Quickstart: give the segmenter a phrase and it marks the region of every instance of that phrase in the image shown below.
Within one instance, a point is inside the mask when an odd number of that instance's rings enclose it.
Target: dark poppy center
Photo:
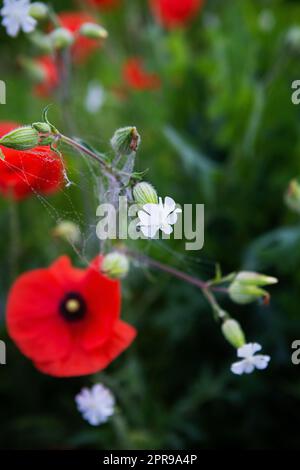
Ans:
[[[72,322],[77,321],[83,318],[86,312],[86,303],[82,296],[75,292],[71,292],[66,294],[60,304],[60,312],[63,317],[68,321]]]

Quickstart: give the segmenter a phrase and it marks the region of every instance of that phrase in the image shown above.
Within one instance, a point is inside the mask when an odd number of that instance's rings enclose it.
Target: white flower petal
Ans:
[[[154,238],[156,235],[159,229],[159,226],[157,225],[151,225],[147,226],[141,226],[141,231],[145,237],[150,238]]]
[[[256,368],[260,370],[266,369],[271,358],[270,356],[264,355],[257,355],[253,357],[253,362]]]
[[[164,201],[164,210],[169,213],[173,212],[174,211],[176,207],[176,203],[175,202],[172,198],[167,196]]]
[[[140,220],[139,226],[140,225],[150,225],[151,223],[151,216],[147,213],[141,210],[142,211],[138,211],[138,216]]]
[[[170,235],[173,231],[173,227],[172,229],[171,225],[165,225],[161,227],[161,229],[165,234]]]
[[[238,357],[243,358],[247,358],[253,356],[256,352],[261,350],[261,346],[257,343],[249,343],[239,348],[237,353]]]
[[[245,361],[244,360],[236,362],[231,365],[231,370],[234,374],[238,375],[242,375],[244,373],[245,369]]]
[[[176,224],[176,223],[178,219],[178,215],[175,210],[175,212],[174,212],[169,215],[168,215],[166,219],[167,223],[172,225]]]
[[[114,413],[115,399],[111,392],[105,387],[101,384],[96,384],[90,389],[84,388],[75,398],[78,410],[82,413],[84,419],[89,422],[92,426],[96,426],[103,423],[107,421],[110,416]]]
[[[25,33],[29,33],[33,31],[35,28],[37,24],[37,22],[34,18],[30,17],[26,17],[22,23],[22,29]]]

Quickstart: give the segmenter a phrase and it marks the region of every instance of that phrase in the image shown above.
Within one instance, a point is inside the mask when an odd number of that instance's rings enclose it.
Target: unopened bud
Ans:
[[[79,33],[83,36],[92,39],[105,39],[108,37],[108,33],[106,29],[99,25],[94,23],[84,23],[81,27]]]
[[[73,44],[74,40],[74,36],[73,35],[68,29],[64,28],[58,28],[51,32],[50,35],[50,39],[52,44],[55,49],[63,49]]]
[[[288,31],[286,35],[286,42],[290,48],[296,52],[300,51],[300,27],[298,26],[292,26]]]
[[[51,133],[51,129],[50,125],[45,122],[37,122],[32,124],[32,127],[38,131],[38,132],[42,134],[46,134]]]
[[[129,269],[129,261],[127,257],[123,254],[118,252],[112,252],[105,256],[102,263],[101,269],[103,273],[112,278],[116,278],[116,279],[125,277],[128,273]]]
[[[269,293],[260,287],[274,284],[278,282],[276,278],[254,272],[240,272],[235,278],[229,287],[229,295],[231,299],[235,302],[241,304],[245,304],[250,303],[259,299],[264,299],[267,304],[270,297]]]
[[[41,2],[35,2],[30,5],[29,14],[32,17],[37,20],[42,20],[47,18],[48,14],[48,9],[47,5]]]
[[[80,229],[76,224],[70,221],[62,221],[53,229],[52,234],[56,237],[64,239],[70,243],[75,244],[79,242],[81,238],[81,234]]]
[[[44,69],[41,65],[34,61],[30,59],[23,57],[19,59],[19,62],[21,66],[26,72],[31,80],[35,81],[36,82],[43,82],[46,78],[46,73]]]
[[[237,274],[237,275],[234,280],[237,281],[242,284],[246,285],[265,286],[275,284],[278,282],[278,279],[274,277],[250,271],[242,271]]]
[[[226,319],[222,325],[222,331],[224,336],[229,343],[234,347],[238,349],[238,348],[242,347],[245,343],[246,342],[244,333],[240,325],[236,320],[232,319]]]
[[[137,184],[136,184],[134,188],[133,189],[133,196],[136,203],[142,206],[143,206],[148,203],[158,204],[158,196],[156,191],[152,185],[146,182],[142,182]]]
[[[27,150],[31,149],[35,147],[39,144],[39,135],[38,131],[31,126],[25,126],[16,129],[10,132],[3,136],[0,140],[0,145],[17,150]]]
[[[136,127],[128,126],[130,127],[121,128],[117,130],[111,140],[111,145],[116,154],[130,155],[134,152],[136,152],[139,146],[141,139]]]
[[[35,30],[35,31],[28,35],[29,38],[33,45],[39,49],[42,53],[46,54],[50,54],[53,52],[53,48],[51,40],[49,36],[49,35],[44,34],[39,31]]]
[[[300,213],[300,186],[299,182],[295,179],[290,182],[290,183],[287,191],[285,195],[285,202],[288,207],[292,210],[298,213]]]

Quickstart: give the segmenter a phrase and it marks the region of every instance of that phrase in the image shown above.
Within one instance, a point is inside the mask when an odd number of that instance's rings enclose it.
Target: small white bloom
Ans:
[[[163,231],[167,235],[171,234],[173,231],[172,225],[176,224],[178,216],[178,213],[182,213],[182,210],[176,207],[175,201],[171,197],[166,197],[163,204],[161,196],[158,203],[159,204],[148,203],[143,206],[143,210],[138,211],[138,216],[140,220],[138,223],[144,236],[148,238],[154,238],[159,230]]]
[[[105,100],[105,92],[103,87],[97,82],[90,82],[88,86],[87,93],[85,99],[85,107],[87,111],[91,114],[94,114],[98,112],[101,108]]]
[[[113,395],[110,390],[101,384],[96,384],[89,389],[84,387],[79,394],[75,398],[78,410],[82,413],[84,419],[89,422],[89,424],[93,426],[97,426],[106,422],[110,416],[114,414],[115,403],[115,399]]]
[[[29,0],[3,0],[3,6],[0,12],[3,18],[2,20],[2,24],[6,29],[8,36],[16,37],[21,30],[26,33],[32,32],[35,28],[37,21],[29,14],[31,5]]]
[[[236,362],[231,365],[231,370],[234,374],[241,375],[244,373],[248,374],[253,372],[255,368],[261,370],[267,368],[269,362],[271,358],[268,355],[254,354],[263,348],[257,343],[249,343],[237,349],[237,356],[243,360]]]

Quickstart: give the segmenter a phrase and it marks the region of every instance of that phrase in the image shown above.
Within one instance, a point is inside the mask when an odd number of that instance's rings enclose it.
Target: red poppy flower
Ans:
[[[143,65],[143,61],[139,58],[131,58],[124,64],[123,69],[123,76],[124,80],[130,88],[137,90],[152,90],[160,88],[161,82],[159,76],[155,73],[149,73],[144,69]]]
[[[136,334],[135,328],[120,320],[120,282],[110,279],[101,273],[99,269],[102,259],[98,257],[87,269],[77,269],[72,266],[67,256],[60,258],[47,269],[38,269],[24,274],[18,278],[10,291],[7,306],[7,320],[8,330],[10,335],[24,355],[30,358],[38,369],[47,374],[59,377],[78,376],[98,372],[107,366],[123,351],[130,345]]]
[[[0,192],[5,196],[13,197],[18,200],[23,199],[35,192],[48,194],[59,189],[63,181],[63,165],[58,155],[54,152],[50,150],[48,146],[40,146],[28,151],[20,151],[0,146],[0,148],[5,158],[4,160],[0,160]],[[20,126],[18,124],[9,122],[0,122],[0,137]]]
[[[108,9],[113,8],[119,5],[120,4],[120,0],[87,0],[89,4],[90,4],[101,9]]]
[[[82,25],[85,23],[96,23],[95,19],[90,15],[86,13],[80,12],[61,12],[58,16],[61,26],[67,29],[73,33],[77,33]],[[84,62],[99,46],[100,42],[97,40],[87,38],[82,36],[78,36],[75,41],[72,47],[72,53],[73,57],[76,62]]]
[[[168,28],[178,27],[184,24],[195,16],[203,5],[204,0],[150,0],[150,4],[153,12],[158,21],[164,26]]]
[[[42,81],[39,84],[35,86],[34,90],[37,95],[41,97],[47,97],[52,94],[52,93],[58,85],[59,81],[58,71],[55,63],[53,59],[49,56],[41,56],[35,60],[36,65],[40,67],[43,73],[44,77]]]

